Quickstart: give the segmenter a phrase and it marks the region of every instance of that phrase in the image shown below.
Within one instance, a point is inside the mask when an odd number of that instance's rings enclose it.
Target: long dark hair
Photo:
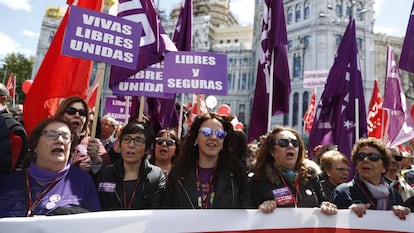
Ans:
[[[86,111],[88,112],[88,106],[85,100],[84,101],[81,97],[75,96],[71,96],[62,101],[54,116],[56,118],[62,118],[65,113],[66,109],[72,105],[73,103],[77,103],[77,102],[81,103]],[[82,135],[83,136],[88,136],[89,132],[88,123],[90,119],[88,114],[87,113],[85,122],[79,135],[75,135],[78,136]]]
[[[180,152],[180,143],[181,145],[180,139],[176,130],[171,128],[167,128],[169,129],[162,129],[157,132],[155,136],[155,138],[160,137],[165,134],[169,137],[175,141],[175,147],[176,145],[175,154],[172,158],[171,161],[172,165],[173,164]],[[150,163],[155,165],[155,159],[156,161],[155,154],[155,141],[154,139],[153,150],[149,159],[149,161]]]
[[[35,149],[37,146],[39,142],[40,138],[44,132],[44,129],[49,125],[53,123],[60,123],[65,124],[70,130],[70,128],[69,124],[65,121],[61,119],[57,118],[50,118],[40,122],[32,131],[27,140],[27,151],[23,165],[23,168],[27,168],[30,164],[30,163],[35,157]],[[71,159],[74,149],[73,144],[71,144],[69,161]]]
[[[223,126],[224,131],[228,133],[223,142],[223,149],[219,152],[219,156],[217,168],[217,172],[225,168],[229,169],[237,179],[242,179],[245,174],[245,167],[242,161],[239,159],[237,157],[230,145],[230,143],[234,133],[232,125],[229,118],[212,112],[196,116],[192,124],[181,145],[181,150],[176,162],[176,166],[172,170],[179,176],[183,176],[191,170],[196,166],[196,162],[199,157],[199,150],[195,143],[202,123],[206,121],[211,119],[215,119],[219,121]]]

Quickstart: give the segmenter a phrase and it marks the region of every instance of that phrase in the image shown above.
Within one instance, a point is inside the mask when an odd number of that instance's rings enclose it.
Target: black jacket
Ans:
[[[369,198],[373,202],[375,206],[371,205],[369,209],[376,209],[377,199],[373,197],[371,193],[363,181],[357,176],[349,182],[338,185],[334,190],[332,194],[332,202],[337,205],[338,209],[346,209],[350,206],[355,203],[366,203],[364,204],[370,203]],[[404,205],[401,197],[395,189],[391,188],[389,190],[390,192],[388,198],[387,209],[389,210],[395,205]]]
[[[165,178],[162,170],[158,167],[150,164],[146,159],[141,164],[139,175],[139,181],[135,197],[132,201],[131,209],[148,209],[161,208],[163,196],[165,189]],[[103,168],[97,177],[96,182],[101,203],[102,209],[105,210],[126,209],[124,206],[124,202],[129,203],[131,195],[125,195],[125,199],[124,197],[123,182],[124,172],[122,160],[118,160],[115,164]]]
[[[322,202],[327,200],[326,196],[322,188],[317,176],[312,176],[306,181],[301,181],[299,185],[299,192],[297,195],[295,185],[289,184],[288,185],[290,192],[297,201],[297,207],[305,207],[309,208],[314,207],[319,207]],[[275,175],[271,181],[268,179],[262,179],[258,180],[257,178],[253,177],[251,181],[251,187],[253,204],[257,207],[265,201],[270,200],[274,200],[275,198],[273,191],[279,190],[286,187],[282,180],[277,176]],[[277,207],[295,207],[295,203],[292,203],[279,206]]]
[[[212,181],[215,188],[215,197],[211,208],[215,209],[252,208],[249,195],[247,179],[247,174],[242,184],[238,184],[236,177],[228,169],[221,169],[217,171],[217,175]],[[197,190],[196,186],[195,169],[192,169],[183,176],[179,176],[173,171],[169,174],[164,202],[164,208],[189,209],[199,209],[197,199]]]

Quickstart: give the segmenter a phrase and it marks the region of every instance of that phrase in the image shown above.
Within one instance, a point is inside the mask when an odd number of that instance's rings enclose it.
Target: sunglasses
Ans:
[[[293,147],[295,147],[295,148],[299,146],[299,141],[295,139],[290,140],[288,139],[280,139],[275,143],[279,146],[283,148],[285,148],[289,146],[290,143]]]
[[[79,113],[79,117],[80,116],[86,117],[88,113],[87,110],[81,109],[77,109],[72,107],[68,107],[65,111],[67,114],[72,115],[76,115],[74,114]]]
[[[73,135],[69,133],[64,132],[60,132],[52,130],[46,130],[42,133],[45,135],[46,139],[50,141],[53,140],[57,140],[60,136],[62,139],[63,143],[70,143],[73,139]]]
[[[396,161],[399,161],[397,162],[402,161],[403,157],[399,155],[394,156],[395,155],[392,155]]]
[[[156,144],[161,145],[165,144],[163,143],[165,142],[167,146],[171,146],[175,144],[175,140],[171,139],[166,139],[159,137],[155,139]]]
[[[380,154],[370,153],[359,153],[357,154],[356,155],[356,160],[358,161],[362,161],[367,157],[370,161],[375,162],[379,161],[381,159],[381,155]]]
[[[200,127],[200,131],[205,137],[209,137],[214,133],[217,138],[222,140],[223,139],[225,138],[227,134],[228,133],[223,130],[219,129],[214,130],[211,128],[206,127],[202,127],[201,129]]]

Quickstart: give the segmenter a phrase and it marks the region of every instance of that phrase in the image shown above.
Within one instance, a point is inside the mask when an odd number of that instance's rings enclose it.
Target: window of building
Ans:
[[[305,47],[305,48],[309,47],[310,43],[310,37],[311,36],[307,35],[303,37],[303,44]]]
[[[310,5],[309,1],[306,1],[304,4],[304,19],[308,19],[310,16]]]
[[[244,72],[243,71],[241,82],[241,90],[246,90],[247,88],[247,74]]]
[[[296,78],[300,77],[302,72],[301,69],[301,56],[297,54],[294,54],[293,63],[294,68],[293,73],[293,77]]]
[[[299,108],[299,97],[298,93],[296,93],[294,94],[293,103],[293,109],[292,122],[292,126],[294,127],[298,125],[298,116],[299,112],[298,114]]]
[[[289,52],[292,48],[293,44],[292,40],[288,40],[288,43],[287,46]]]
[[[338,17],[342,17],[343,16],[342,9],[342,5],[339,3],[337,3],[335,9],[335,11]]]
[[[309,94],[306,90],[303,94],[302,99],[303,99],[302,110],[302,114],[303,114],[307,111],[309,104]]]
[[[301,5],[297,4],[299,5],[296,5],[295,12],[295,21],[298,22],[301,18],[301,13],[302,9]]]
[[[293,19],[293,11],[292,7],[289,7],[287,13],[288,11],[287,22],[288,25],[292,23]]]
[[[362,50],[362,39],[361,38],[357,38],[357,45],[359,50]]]
[[[336,34],[335,37],[335,42],[337,46],[341,43],[342,37],[342,35],[338,34]]]
[[[227,77],[227,84],[228,86],[227,87],[228,91],[232,90],[232,82],[233,84],[232,79],[232,74],[228,74]]]

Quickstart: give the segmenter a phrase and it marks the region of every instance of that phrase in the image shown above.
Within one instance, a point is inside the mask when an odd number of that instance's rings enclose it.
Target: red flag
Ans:
[[[311,100],[309,104],[308,108],[303,118],[304,122],[304,132],[309,135],[310,132],[312,127],[315,115],[316,97],[316,89],[314,89],[314,91],[311,96]]]
[[[53,116],[57,109],[60,98],[72,96],[79,96],[85,99],[88,88],[89,80],[93,61],[89,61],[66,56],[61,54],[61,49],[68,18],[68,11],[67,11],[60,25],[36,75],[33,83],[24,103],[24,112],[25,126],[28,133],[42,120],[48,117]],[[77,1],[69,0],[68,4],[74,3],[79,7],[97,11],[101,11],[102,7],[102,0],[81,0]]]
[[[200,109],[200,114],[204,114],[208,112],[207,107],[207,106],[204,99],[204,95],[200,94],[196,95],[197,94],[193,94],[193,98],[192,107],[189,119],[188,120],[188,126],[190,127],[192,122],[197,115],[198,109]],[[200,96],[200,107],[198,107],[197,100],[197,96]]]
[[[8,80],[6,84],[6,88],[8,89],[10,97],[13,99],[14,97],[16,78],[13,74],[14,73],[10,73],[9,78],[8,76]]]
[[[368,136],[370,137],[374,137],[378,139],[382,139],[384,135],[384,130],[386,130],[382,127],[382,123],[387,121],[387,115],[383,113],[382,107],[383,101],[383,99],[379,90],[379,88],[377,80],[374,80],[374,88],[369,106],[367,117],[367,124]],[[383,116],[385,117],[383,120]]]

